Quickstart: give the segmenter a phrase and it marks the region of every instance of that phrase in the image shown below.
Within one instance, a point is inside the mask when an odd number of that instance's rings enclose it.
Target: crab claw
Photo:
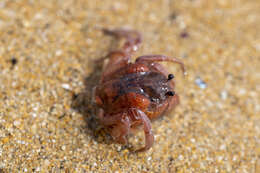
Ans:
[[[145,151],[149,149],[150,149],[153,144],[154,140],[154,136],[151,129],[151,123],[149,119],[145,113],[138,109],[131,109],[131,113],[133,114],[135,118],[141,120],[141,121],[143,124],[144,131],[145,137],[145,145],[144,147],[137,150],[136,151],[136,152],[140,152]]]

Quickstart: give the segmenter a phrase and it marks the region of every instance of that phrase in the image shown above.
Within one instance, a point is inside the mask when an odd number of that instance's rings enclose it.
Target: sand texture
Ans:
[[[109,0],[0,0],[0,172],[112,172],[116,173],[139,172],[170,173],[201,172],[218,173],[222,172],[249,173],[260,173],[260,0]],[[162,64],[175,75],[176,89],[182,103],[166,116],[152,122],[152,126],[155,137],[155,143],[149,151],[142,153],[132,153],[130,149],[143,146],[143,132],[139,131],[130,137],[128,146],[115,143],[105,130],[100,127],[95,118],[91,101],[91,89],[98,81],[102,68],[96,61],[118,47],[118,40],[102,33],[100,28],[122,28],[130,28],[140,31],[143,36],[143,43],[132,59],[147,54],[162,54],[177,57],[183,60],[187,68],[188,75],[184,78],[178,65],[167,63]]]

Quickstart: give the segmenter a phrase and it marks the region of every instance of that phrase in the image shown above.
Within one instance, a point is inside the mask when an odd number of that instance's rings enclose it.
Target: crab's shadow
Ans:
[[[73,94],[72,99],[72,103],[71,107],[76,111],[83,115],[85,121],[87,126],[83,130],[88,134],[96,141],[100,143],[111,144],[112,138],[106,132],[106,131],[101,125],[98,120],[96,116],[97,110],[98,109],[93,102],[93,88],[98,85],[98,82],[101,76],[103,64],[103,61],[92,61],[90,64],[94,70],[87,76],[84,79],[84,84],[85,88],[79,93],[75,94]]]

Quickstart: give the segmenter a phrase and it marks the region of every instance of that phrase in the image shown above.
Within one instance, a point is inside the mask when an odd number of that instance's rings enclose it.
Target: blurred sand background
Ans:
[[[0,0],[0,147],[0,172],[139,172],[215,172],[238,172],[249,173],[260,172],[260,24],[260,0],[254,0],[124,0]],[[144,36],[143,44],[133,58],[146,54],[161,54],[180,57],[188,68],[188,76],[184,78],[178,66],[170,63],[164,64],[176,77],[176,92],[180,95],[181,104],[168,115],[153,122],[152,124],[155,140],[153,147],[147,152],[135,154],[131,153],[128,147],[138,147],[144,144],[142,131],[129,138],[130,143],[127,147],[115,143],[104,130],[97,128],[97,124],[92,115],[92,108],[90,101],[91,87],[97,82],[100,69],[94,62],[116,47],[117,40],[103,34],[99,29],[103,27],[108,28],[128,27],[140,31]]]

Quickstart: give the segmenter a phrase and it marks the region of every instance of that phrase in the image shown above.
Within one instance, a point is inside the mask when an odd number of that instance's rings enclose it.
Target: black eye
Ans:
[[[156,102],[158,100],[154,98],[151,98],[151,100],[152,102]]]
[[[175,92],[173,91],[169,91],[165,93],[165,95],[170,96],[174,96],[175,94]]]
[[[173,74],[169,74],[168,77],[167,81],[168,79],[168,81],[174,78],[174,75]]]

